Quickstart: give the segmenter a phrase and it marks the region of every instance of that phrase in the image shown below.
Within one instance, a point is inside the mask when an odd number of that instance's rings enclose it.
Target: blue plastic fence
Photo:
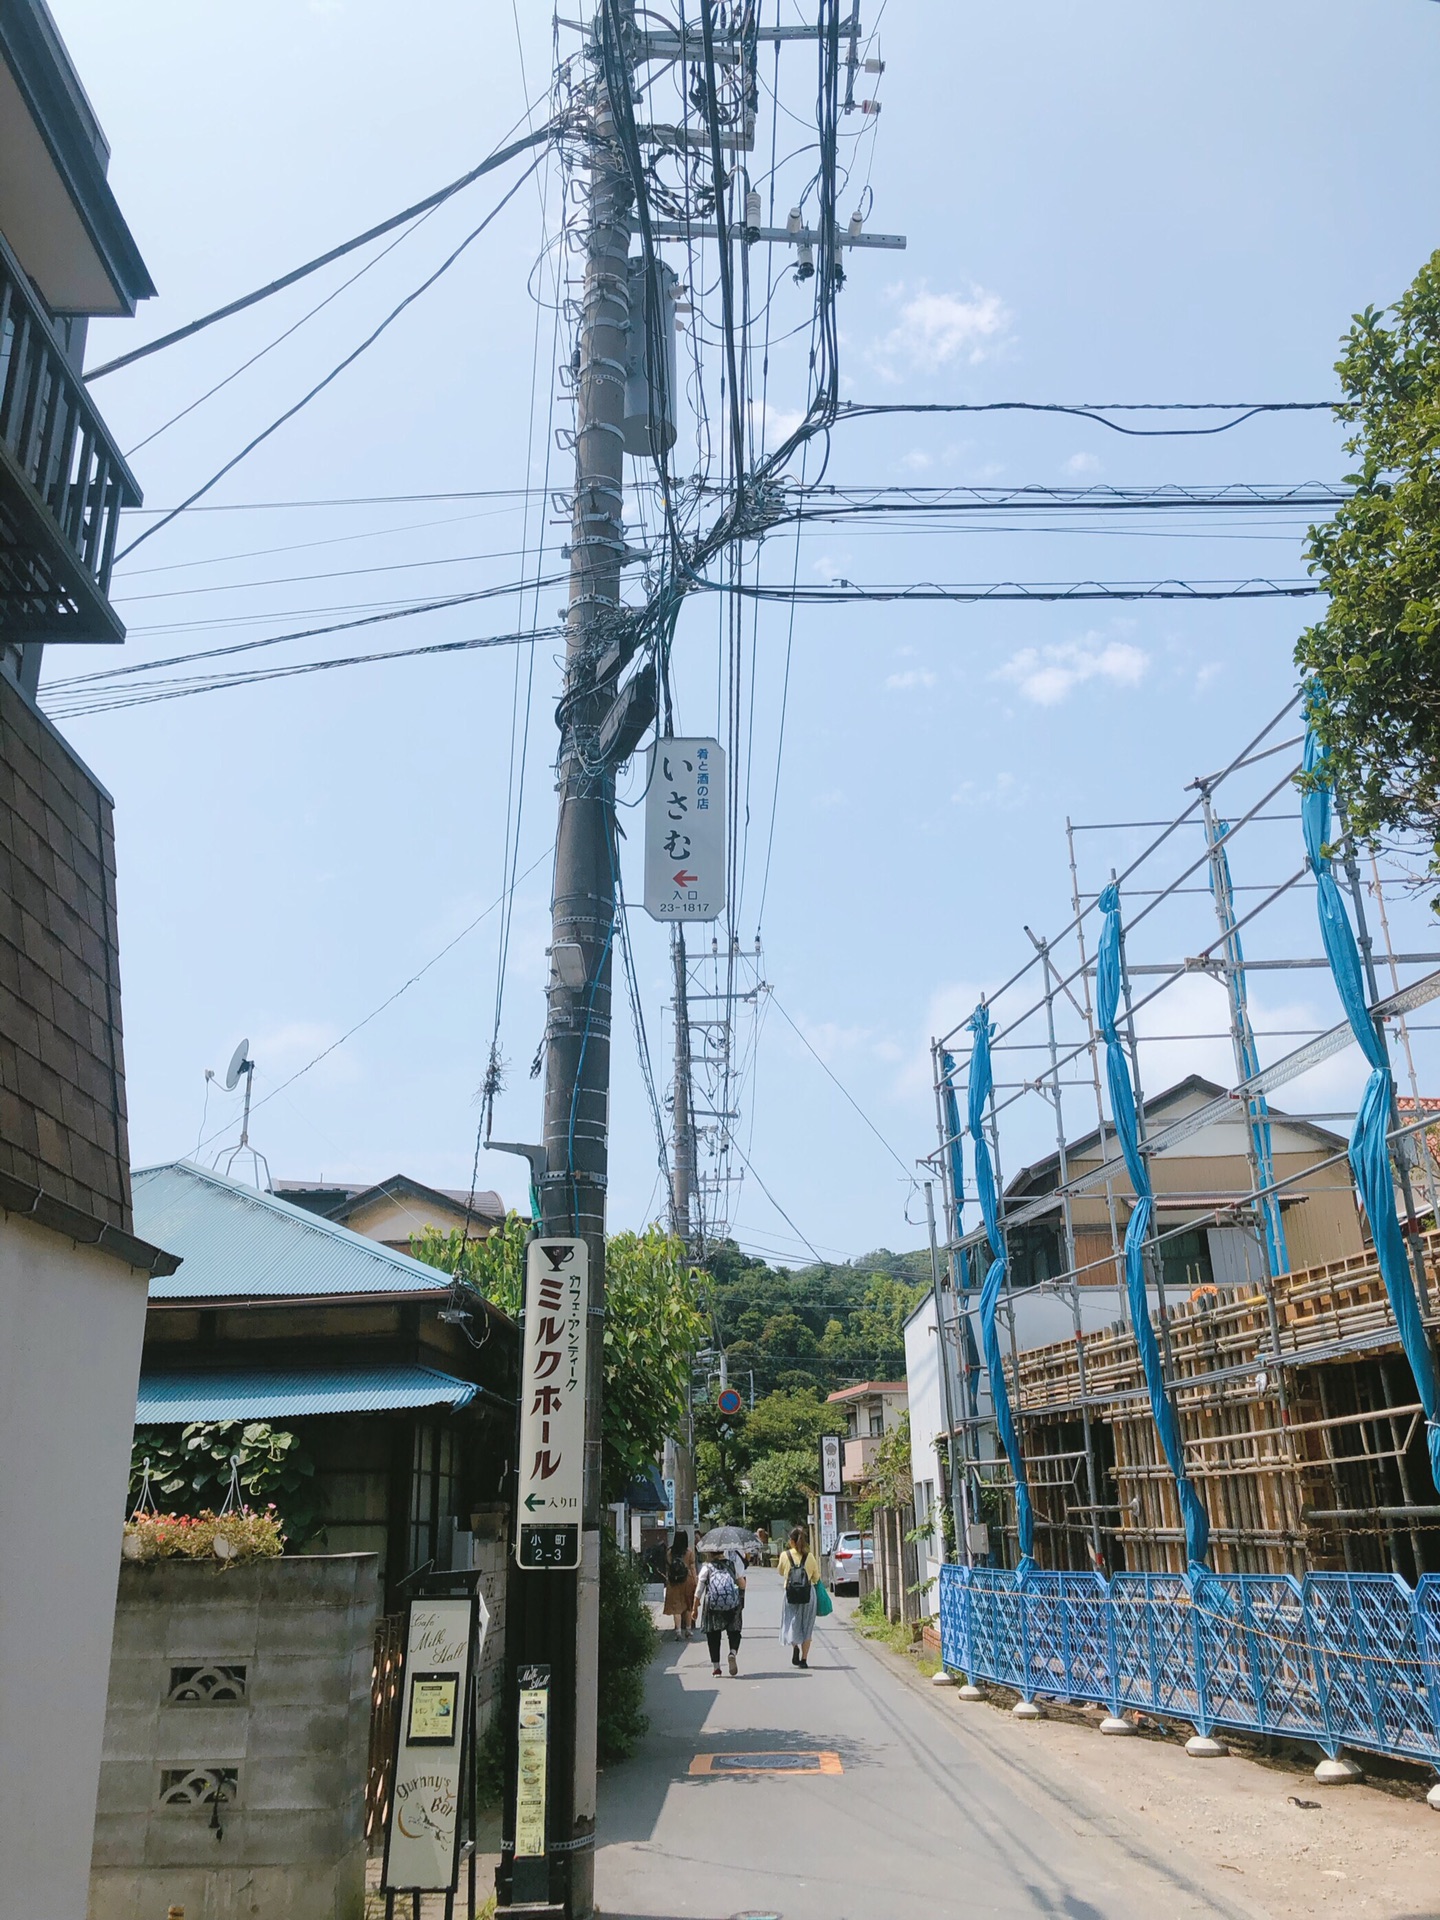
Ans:
[[[1299,1580],[1283,1575],[1116,1574],[1108,1583],[1096,1574],[1032,1571],[1022,1580],[1014,1572],[946,1564],[939,1587],[942,1658],[947,1669],[1014,1689],[1023,1696],[1100,1704],[1116,1715],[1128,1708],[1181,1719],[1207,1734],[1216,1726],[1313,1741],[1332,1757],[1344,1745],[1427,1763],[1440,1771],[1440,1576],[1426,1575],[1415,1589],[1390,1575],[1313,1574]]]

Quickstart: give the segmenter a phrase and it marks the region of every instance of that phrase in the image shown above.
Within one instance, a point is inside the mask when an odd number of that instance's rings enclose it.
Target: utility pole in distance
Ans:
[[[688,1001],[687,959],[683,924],[675,923],[672,930],[672,953],[674,980],[674,1069],[672,1103],[672,1140],[671,1207],[673,1232],[684,1242],[687,1259],[695,1260],[702,1254],[695,1227],[696,1142],[693,1115],[693,1093],[691,1063],[691,1036]]]
[[[625,365],[630,314],[627,274],[633,192],[616,142],[604,71],[597,65],[591,85],[593,116],[576,393],[576,469],[557,784],[559,807],[553,887],[540,1209],[541,1233],[585,1238],[591,1291],[580,1569],[511,1569],[507,1615],[507,1753],[504,1833],[508,1841],[497,1878],[498,1908],[583,1920],[593,1912],[598,1659],[601,1414],[612,957],[615,920],[614,755],[603,751],[599,735],[615,694],[597,676],[597,659],[620,604],[623,527]],[[520,1667],[549,1668],[546,1841],[544,1857],[516,1859],[514,1849]],[[632,0],[621,0],[627,27],[633,14]]]

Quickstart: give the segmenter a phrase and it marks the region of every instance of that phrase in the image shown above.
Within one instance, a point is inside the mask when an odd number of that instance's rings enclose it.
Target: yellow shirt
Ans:
[[[788,1575],[789,1571],[800,1564],[800,1554],[792,1547],[788,1547],[781,1552],[777,1562],[777,1568],[783,1581]],[[813,1585],[819,1583],[821,1576],[821,1569],[813,1551],[806,1554],[804,1562],[805,1570]]]

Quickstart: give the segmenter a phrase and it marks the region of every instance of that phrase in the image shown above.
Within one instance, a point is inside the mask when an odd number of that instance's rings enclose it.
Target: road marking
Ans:
[[[689,1772],[692,1776],[745,1773],[768,1774],[816,1774],[839,1775],[844,1771],[838,1753],[831,1751],[698,1754],[691,1761]]]

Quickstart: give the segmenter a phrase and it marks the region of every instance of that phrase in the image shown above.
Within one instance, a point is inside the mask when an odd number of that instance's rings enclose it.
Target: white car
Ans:
[[[844,1586],[851,1586],[858,1590],[861,1568],[873,1566],[873,1536],[855,1531],[839,1535],[833,1555],[833,1582],[837,1590]]]

